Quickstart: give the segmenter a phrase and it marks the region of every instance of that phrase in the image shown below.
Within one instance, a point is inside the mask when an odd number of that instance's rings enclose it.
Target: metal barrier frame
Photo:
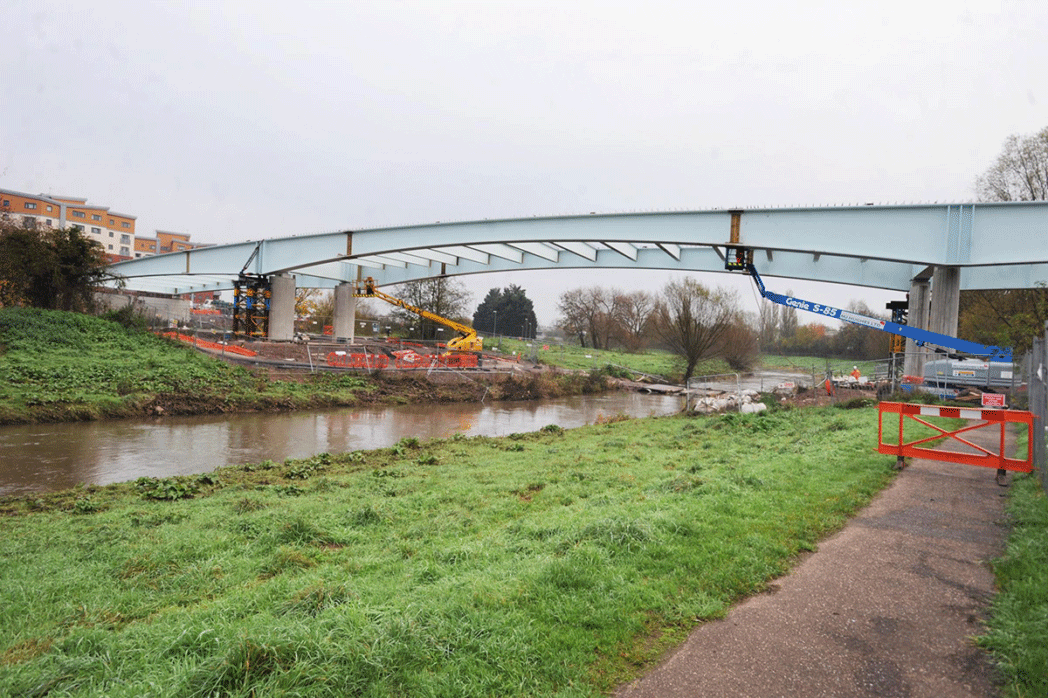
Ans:
[[[1027,411],[971,408],[945,407],[920,404],[880,402],[878,417],[878,453],[897,456],[900,460],[905,457],[912,457],[1027,473],[1033,470],[1033,414]],[[1010,423],[1026,424],[1028,438],[1026,460],[1008,458],[1005,454],[1005,425]],[[971,442],[959,435],[995,424],[1000,429],[999,450],[995,452]],[[976,454],[935,450],[920,445],[948,437],[980,452]],[[904,426],[907,417],[939,433],[907,443],[904,437]],[[921,417],[942,417],[972,420],[983,420],[978,424],[971,424],[951,431],[930,423]],[[885,443],[884,414],[898,414],[897,437],[897,443]]]

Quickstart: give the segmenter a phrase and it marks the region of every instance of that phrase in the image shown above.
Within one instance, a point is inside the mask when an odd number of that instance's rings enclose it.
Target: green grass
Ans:
[[[0,424],[83,420],[161,414],[200,414],[255,410],[300,409],[380,403],[479,400],[487,389],[505,399],[544,397],[607,389],[600,375],[588,380],[553,375],[530,383],[522,379],[505,380],[489,387],[472,380],[434,384],[416,376],[372,376],[356,373],[320,373],[303,375],[300,381],[270,380],[264,370],[255,371],[233,366],[179,342],[128,329],[116,322],[81,314],[18,308],[0,309]]]
[[[608,365],[621,367],[651,375],[662,376],[672,381],[678,381],[683,373],[683,364],[679,358],[669,352],[650,350],[633,354],[616,350],[598,350],[571,345],[541,342],[537,340],[529,347],[523,341],[501,338],[501,352],[506,353],[523,352],[525,357],[531,357],[537,346],[537,357],[542,363],[572,370],[584,370],[599,369]],[[734,372],[721,358],[700,362],[695,371],[696,376]],[[498,346],[500,340],[496,339],[486,339],[485,348],[490,349]],[[543,346],[550,346],[549,350],[544,350]]]
[[[722,616],[732,602],[763,588],[890,481],[892,459],[871,453],[877,414],[872,410],[816,410],[617,421],[569,431],[552,426],[536,434],[402,442],[390,449],[227,468],[208,476],[90,488],[6,503],[0,522],[0,695],[133,696],[596,696],[640,674],[700,622]]]
[[[1015,477],[1011,486],[1008,510],[1011,520],[1011,530],[1004,555],[993,562],[998,592],[993,600],[987,634],[977,639],[980,645],[993,653],[1005,687],[1005,694],[1013,698],[1029,698],[1048,695],[1048,500],[1035,473]],[[1023,431],[1015,446],[1018,453],[1025,453],[1027,441]]]
[[[209,357],[182,344],[139,331],[130,330],[114,322],[81,314],[18,308],[0,309],[0,423],[87,419],[133,415],[154,404],[166,404],[169,411],[212,412],[273,407],[299,407],[343,401],[372,389],[366,380],[353,376],[313,378],[309,383],[271,382],[264,377]]]
[[[854,360],[837,358],[827,359],[823,357],[804,356],[762,355],[761,360],[761,365],[764,370],[800,371],[809,373],[814,369],[820,377],[825,371],[828,362],[834,372],[842,375],[850,373],[852,366],[861,363]]]

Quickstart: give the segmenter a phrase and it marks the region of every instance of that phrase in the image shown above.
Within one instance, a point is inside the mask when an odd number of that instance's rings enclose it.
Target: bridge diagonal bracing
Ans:
[[[960,288],[1024,288],[1048,282],[1048,202],[1025,202],[1000,204],[944,204],[731,210],[532,218],[423,225],[283,237],[202,248],[113,264],[127,289],[179,295],[195,291],[231,288],[240,272],[263,276],[292,275],[297,286],[329,288],[370,275],[383,286],[438,276],[526,270],[631,268],[723,273],[723,250],[727,244],[740,244],[759,251],[754,261],[762,276],[792,278],[909,291],[912,279],[927,267],[948,266],[962,268]]]

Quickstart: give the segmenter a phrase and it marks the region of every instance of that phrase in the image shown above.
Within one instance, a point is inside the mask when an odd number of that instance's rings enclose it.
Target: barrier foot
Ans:
[[[1007,470],[1003,469],[998,469],[995,479],[997,485],[1003,487],[1008,486],[1007,475]]]
[[[907,464],[904,457],[898,456],[894,468],[895,470],[900,471],[905,468]]]

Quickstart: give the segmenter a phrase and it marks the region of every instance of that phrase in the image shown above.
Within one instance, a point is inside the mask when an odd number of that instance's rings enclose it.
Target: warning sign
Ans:
[[[982,396],[982,407],[990,407],[1005,408],[1006,406],[1005,394],[983,393]]]

